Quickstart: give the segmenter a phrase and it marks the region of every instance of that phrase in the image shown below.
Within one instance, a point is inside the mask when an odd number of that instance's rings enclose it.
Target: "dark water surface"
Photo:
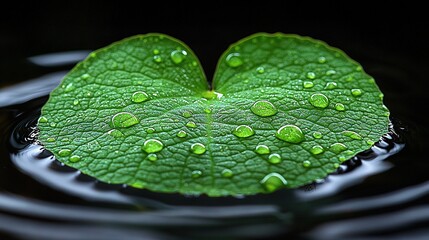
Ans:
[[[82,5],[58,7],[36,3],[9,9],[10,14],[0,14],[0,161],[0,240],[19,239],[103,240],[140,239],[413,239],[429,239],[429,161],[426,153],[429,147],[427,122],[428,86],[429,48],[425,38],[428,24],[413,10],[409,15],[403,15],[409,11],[405,5],[396,13],[386,9],[371,10],[369,6],[357,14],[352,14],[347,7],[335,9],[335,18],[327,19],[327,14],[314,12],[313,18],[303,19],[304,10],[289,12],[290,4],[274,7],[259,5],[254,8],[233,8],[223,1],[206,7],[219,12],[214,14],[177,5],[165,10],[170,20],[163,23],[158,11],[147,12],[145,8],[87,1]],[[259,31],[295,33],[320,39],[343,50],[362,65],[367,73],[374,77],[384,95],[385,104],[391,111],[390,133],[384,136],[369,150],[344,163],[337,173],[331,175],[323,181],[297,189],[246,197],[231,197],[215,198],[162,194],[99,182],[59,163],[35,141],[35,125],[50,91],[57,86],[64,75],[91,51],[128,36],[141,33],[158,32],[166,33],[187,43],[199,56],[209,78],[213,75],[217,59],[230,44],[248,35]],[[20,12],[25,20],[20,23],[14,20],[20,17]],[[370,18],[372,23],[364,24],[362,18]]]

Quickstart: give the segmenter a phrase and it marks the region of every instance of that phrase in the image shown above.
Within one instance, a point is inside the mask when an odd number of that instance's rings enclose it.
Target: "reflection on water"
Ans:
[[[416,173],[406,172],[397,165],[408,156],[402,154],[407,133],[402,123],[393,118],[389,133],[369,150],[344,163],[339,170],[322,181],[297,189],[279,191],[272,194],[264,194],[239,198],[229,197],[214,198],[155,193],[119,185],[111,185],[100,182],[60,163],[41,147],[34,138],[36,121],[49,93],[67,72],[55,72],[35,79],[0,90],[0,196],[0,239],[167,239],[236,238],[302,237],[313,239],[361,239],[367,236],[374,237],[384,235],[394,239],[408,232],[416,238],[426,235],[428,230],[423,228],[429,221],[429,209],[425,200],[429,195],[429,179],[425,174],[420,182],[408,181],[406,177]],[[86,50],[32,57],[32,62],[45,67],[54,64],[67,64],[87,56]],[[404,175],[401,185],[392,185],[397,181],[390,176]],[[429,163],[419,160],[422,168],[429,167]],[[411,229],[410,224],[417,226]],[[63,61],[57,61],[63,56]]]

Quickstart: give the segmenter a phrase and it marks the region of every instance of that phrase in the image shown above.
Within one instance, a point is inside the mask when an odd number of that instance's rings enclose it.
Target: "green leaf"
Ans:
[[[140,35],[128,38],[94,52],[71,71],[51,94],[38,124],[41,143],[60,161],[102,181],[133,186],[159,192],[179,192],[185,194],[205,194],[212,196],[251,194],[272,192],[285,187],[294,188],[324,177],[336,170],[340,163],[367,149],[388,131],[389,113],[382,101],[382,95],[373,78],[367,75],[359,64],[349,58],[343,52],[320,41],[295,35],[258,33],[235,43],[221,56],[213,81],[213,90],[210,90],[198,59],[188,47],[174,38],[160,34]]]

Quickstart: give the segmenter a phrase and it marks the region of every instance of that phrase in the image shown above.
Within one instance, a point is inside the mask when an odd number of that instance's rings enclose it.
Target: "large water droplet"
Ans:
[[[190,146],[192,147],[190,147],[192,152],[196,154],[203,154],[206,150],[206,148],[204,144],[200,143],[195,143]]]
[[[187,136],[187,133],[185,131],[181,130],[177,133],[177,137],[183,138]]]
[[[235,128],[232,133],[236,136],[242,138],[250,137],[250,136],[254,135],[255,132],[254,131],[250,126],[244,125],[240,125]]]
[[[71,150],[69,149],[63,149],[59,151],[58,154],[60,157],[64,157],[69,155],[71,154]]]
[[[303,132],[302,134],[302,130],[298,127],[294,125],[285,125],[278,129],[276,133],[276,137],[284,141],[291,143],[298,143],[302,142],[305,138]]]
[[[341,103],[336,103],[335,105],[335,109],[338,111],[345,111],[345,106]]]
[[[303,87],[306,88],[312,88],[314,85],[314,83],[310,81],[304,81],[303,83]]]
[[[341,143],[335,143],[331,145],[330,148],[331,151],[338,154],[339,153],[343,151],[347,150],[347,146]]]
[[[279,189],[284,187],[288,184],[286,179],[281,175],[278,173],[271,173],[267,175],[260,181],[266,192],[273,192]]]
[[[133,93],[132,97],[131,98],[132,101],[136,103],[138,103],[146,101],[150,98],[149,97],[147,93],[140,91]]]
[[[226,58],[226,64],[227,62],[228,66],[233,67],[233,68],[238,67],[243,64],[243,60],[240,58],[240,54],[238,53],[230,53]]]
[[[280,155],[276,153],[271,154],[268,158],[268,162],[272,164],[277,164],[281,162],[282,160]]]
[[[337,83],[335,82],[327,82],[325,86],[325,89],[330,90],[337,88]]]
[[[194,170],[193,172],[192,170],[191,176],[194,178],[199,178],[202,174],[203,173],[199,170]]]
[[[343,135],[351,138],[356,140],[360,140],[362,139],[362,135],[361,137],[358,133],[351,131],[346,131],[348,130],[342,132]]]
[[[356,97],[361,96],[363,92],[362,91],[361,89],[351,89],[351,94]]]
[[[76,163],[74,162],[79,162],[81,159],[81,157],[77,155],[74,155],[70,157],[69,160],[71,162]]]
[[[314,107],[321,108],[326,108],[329,104],[329,100],[325,95],[320,93],[315,93],[317,94],[312,94],[309,99],[309,101]]]
[[[261,100],[256,102],[251,106],[251,111],[255,114],[263,117],[275,115],[277,113],[277,109],[276,108],[271,102],[265,100]]]
[[[182,116],[186,118],[189,118],[194,114],[190,111],[184,111],[182,114]]]
[[[316,78],[316,74],[313,72],[308,72],[306,75],[307,78],[310,79],[315,79]]]
[[[255,152],[259,154],[269,154],[270,152],[270,150],[268,146],[264,145],[257,145],[255,149]]]
[[[191,121],[187,123],[186,122],[186,126],[190,128],[195,128],[196,127],[196,123],[192,121]]]
[[[187,55],[187,52],[183,50],[176,50],[172,52],[171,52],[170,56],[172,60],[175,64],[179,64],[184,60]]]
[[[135,117],[132,113],[126,112],[116,113],[112,118],[112,121],[113,127],[118,128],[126,128],[134,125],[139,123],[139,121],[136,116]]]
[[[161,151],[163,149],[163,145],[161,141],[154,139],[149,139],[145,141],[141,149],[147,153],[153,153]]]
[[[229,169],[224,169],[222,172],[222,176],[226,178],[229,178],[233,176],[233,172]]]
[[[318,155],[324,152],[324,148],[323,147],[319,145],[317,145],[313,146],[310,150],[310,152],[314,155]]]
[[[156,161],[158,158],[156,154],[155,153],[151,153],[147,155],[147,159],[151,161]]]

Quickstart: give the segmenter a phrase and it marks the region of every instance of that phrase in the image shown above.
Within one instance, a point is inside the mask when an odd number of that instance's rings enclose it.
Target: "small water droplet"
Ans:
[[[306,88],[312,88],[314,85],[314,83],[310,81],[304,81],[303,83],[303,87]]]
[[[148,94],[142,91],[140,91],[133,93],[133,94],[131,98],[132,101],[136,103],[140,103],[148,100],[149,98]]]
[[[273,192],[281,188],[285,187],[288,183],[286,179],[281,175],[278,173],[271,173],[267,175],[260,181],[266,192]]]
[[[362,139],[362,135],[361,137],[358,133],[351,131],[346,131],[348,130],[342,132],[343,135],[351,138],[356,140],[360,140]]]
[[[336,103],[335,105],[335,109],[338,111],[345,111],[345,106],[341,103]]]
[[[56,141],[55,138],[49,137],[48,139],[47,137],[47,142],[55,142]]]
[[[326,72],[326,76],[327,74],[328,76],[336,74],[336,71],[334,70],[329,70]]]
[[[255,152],[259,154],[269,154],[270,152],[270,150],[268,146],[264,145],[257,145],[255,149]]]
[[[177,137],[183,138],[187,136],[187,133],[185,131],[181,130],[177,133]]]
[[[319,145],[317,145],[313,146],[310,150],[310,152],[314,155],[318,155],[324,152],[324,148],[323,147]]]
[[[95,58],[97,54],[95,52],[91,52],[90,55],[90,57],[94,58],[94,56]]]
[[[261,100],[256,102],[250,108],[253,113],[259,116],[264,117],[275,115],[277,113],[277,109],[276,108],[271,102],[265,100]]]
[[[156,154],[155,153],[151,153],[147,155],[147,159],[151,161],[156,161],[158,158]]]
[[[308,72],[306,75],[307,78],[310,79],[315,79],[316,78],[316,74],[313,72]]]
[[[309,101],[314,107],[321,108],[326,108],[329,104],[329,99],[323,94],[319,93],[315,93],[310,96]]]
[[[341,143],[335,143],[331,145],[330,148],[331,151],[338,154],[339,153],[343,151],[347,150],[347,146]]]
[[[38,123],[47,123],[48,121],[49,120],[45,117],[43,116],[38,119]]]
[[[362,91],[361,89],[351,89],[351,94],[356,97],[361,96],[363,92]]]
[[[56,127],[56,123],[53,122],[49,124],[51,127]]]
[[[281,162],[282,160],[280,155],[276,153],[272,153],[274,154],[269,155],[268,160],[269,163],[273,164],[277,164]]]
[[[196,128],[196,123],[192,121],[191,121],[187,123],[186,122],[186,126],[190,128]]]
[[[326,62],[326,58],[322,56],[318,58],[318,62],[321,63],[325,63]]]
[[[337,83],[335,82],[327,82],[325,86],[325,89],[330,90],[337,88]]]
[[[256,69],[257,73],[261,74],[265,72],[265,71],[264,67],[259,67],[257,68]]]
[[[75,106],[79,104],[79,100],[77,99],[76,98],[73,102],[73,106],[74,104]]]
[[[158,152],[162,150],[164,146],[161,141],[154,139],[149,139],[145,141],[141,149],[147,153],[153,153]]]
[[[190,146],[192,147],[190,147],[192,152],[196,154],[203,154],[206,150],[206,148],[204,144],[200,143],[195,143]]]
[[[276,133],[276,137],[284,141],[291,143],[300,143],[300,142],[304,141],[305,137],[300,128],[294,125],[285,125],[278,129]]]
[[[172,60],[175,64],[179,64],[184,60],[187,55],[187,52],[183,50],[176,50],[172,52],[171,52],[170,56]]]
[[[204,112],[208,114],[211,113],[211,109],[207,108],[206,109],[205,107]]]
[[[108,132],[107,133],[112,136],[116,138],[123,137],[124,135],[122,132],[116,129],[112,129],[114,130],[111,130]]]
[[[63,149],[59,151],[58,154],[60,157],[64,157],[69,155],[71,154],[71,150],[69,149]]]
[[[73,83],[68,83],[70,84],[67,84],[64,90],[65,92],[69,92],[75,89],[75,86],[74,88]]]
[[[324,135],[321,135],[323,134],[317,131],[313,133],[313,137],[317,139],[323,138],[321,137]]]
[[[156,54],[153,58],[154,61],[158,63],[162,62],[162,60],[161,56],[157,55]]]
[[[86,73],[84,74],[80,77],[84,80],[86,80],[90,78],[90,75]]]
[[[153,54],[157,55],[158,54],[161,52],[157,49],[154,49],[153,52]]]
[[[367,140],[366,143],[370,146],[374,145],[375,143],[375,142],[371,140]]]
[[[224,169],[221,174],[222,174],[223,177],[228,178],[232,177],[233,175],[233,174],[232,170],[228,169]]]
[[[202,174],[203,173],[199,170],[193,170],[191,174],[192,178],[199,178]]]
[[[311,166],[311,162],[308,160],[306,160],[302,162],[303,167],[308,168]]]
[[[230,53],[226,58],[226,62],[228,65],[229,66],[234,68],[237,67],[241,66],[243,64],[243,60],[240,58],[240,54],[238,53]]]
[[[235,128],[232,133],[236,136],[242,138],[250,137],[250,136],[254,135],[255,132],[254,131],[250,126],[246,125],[240,125]]]
[[[112,118],[112,123],[114,128],[125,128],[130,127],[134,125],[139,123],[139,121],[136,116],[135,117],[132,113],[126,112],[122,112],[115,114]]]
[[[155,131],[155,129],[151,127],[149,128],[148,129],[147,127],[146,132],[150,134],[150,133],[154,133]]]
[[[189,118],[194,114],[190,111],[184,111],[182,114],[182,116],[186,118]]]
[[[77,155],[74,155],[70,157],[69,160],[71,162],[76,163],[74,162],[79,162],[81,159],[81,157]]]

